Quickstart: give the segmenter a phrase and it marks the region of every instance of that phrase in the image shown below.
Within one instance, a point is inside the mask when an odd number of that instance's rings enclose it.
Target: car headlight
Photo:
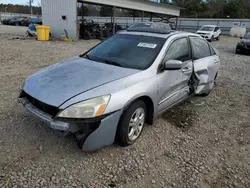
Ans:
[[[66,108],[66,109],[59,113],[57,117],[68,118],[92,118],[97,117],[102,115],[104,111],[105,110],[110,98],[110,95],[105,95],[107,96],[103,96],[95,98],[80,102]]]

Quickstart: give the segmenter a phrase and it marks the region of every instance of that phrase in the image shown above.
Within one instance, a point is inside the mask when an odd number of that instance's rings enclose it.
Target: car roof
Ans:
[[[219,27],[216,25],[204,25],[201,27]]]
[[[171,30],[171,28],[168,23],[158,22],[137,22],[129,27],[127,30],[119,31],[118,34],[124,34],[137,35],[141,35],[155,37],[164,38],[168,38],[171,36],[190,36],[201,37],[200,35],[192,33],[181,31]]]
[[[182,31],[173,31],[165,33],[159,33],[147,31],[130,31],[122,30],[124,31],[120,31],[116,34],[120,34],[137,35],[141,35],[154,37],[163,38],[167,39],[168,38],[171,36],[181,37],[182,36],[189,36],[200,37],[201,39],[201,36],[197,34],[193,33],[186,32]]]

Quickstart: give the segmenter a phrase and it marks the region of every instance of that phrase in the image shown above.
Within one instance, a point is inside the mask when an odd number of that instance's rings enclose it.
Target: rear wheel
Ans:
[[[122,146],[125,146],[132,145],[139,137],[140,136],[144,126],[146,118],[146,107],[145,103],[141,100],[138,100],[130,105],[124,112],[120,120],[117,131],[117,139],[118,143]]]
[[[217,39],[217,41],[219,41],[219,37],[221,36],[218,36]]]

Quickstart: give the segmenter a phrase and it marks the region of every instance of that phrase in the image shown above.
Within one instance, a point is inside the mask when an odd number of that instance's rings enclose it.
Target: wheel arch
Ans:
[[[141,100],[145,103],[147,110],[146,108],[147,112],[146,123],[150,125],[152,125],[153,124],[155,108],[154,110],[154,104],[152,98],[147,95],[141,95],[143,96],[138,96],[134,98],[128,102],[126,104],[123,111],[127,108],[133,103],[136,101]]]

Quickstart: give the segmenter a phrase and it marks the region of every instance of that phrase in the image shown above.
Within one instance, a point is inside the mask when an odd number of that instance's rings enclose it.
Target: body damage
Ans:
[[[85,151],[95,150],[113,143],[115,139],[118,125],[124,111],[128,107],[136,100],[147,97],[147,102],[152,103],[147,111],[154,118],[168,108],[189,97],[191,92],[198,94],[206,93],[212,88],[214,79],[219,67],[219,59],[217,55],[214,56],[214,63],[205,58],[195,61],[190,60],[183,63],[183,68],[176,70],[163,70],[159,71],[164,64],[164,58],[169,45],[175,38],[189,37],[187,33],[176,32],[177,37],[171,34],[167,37],[161,34],[152,34],[156,37],[164,37],[166,41],[151,66],[145,70],[141,70],[126,68],[110,65],[104,63],[92,61],[87,58],[75,57],[50,66],[34,74],[26,79],[22,87],[23,91],[43,104],[47,104],[57,108],[60,112],[83,101],[108,95],[110,97],[108,103],[103,112],[102,116],[92,119],[80,119],[73,123],[67,119],[63,119],[57,116],[53,117],[43,116],[53,129],[75,132],[82,142],[81,149]],[[63,130],[56,127],[57,123],[62,126],[65,122],[74,129]],[[30,108],[30,112],[37,116],[37,113]],[[133,35],[141,35],[142,33],[132,32]],[[195,76],[194,82],[188,82]],[[27,102],[22,102],[27,109]],[[152,35],[149,33],[143,33],[145,35]],[[192,34],[192,36],[199,37],[198,35]],[[213,65],[216,61],[217,65]]]

